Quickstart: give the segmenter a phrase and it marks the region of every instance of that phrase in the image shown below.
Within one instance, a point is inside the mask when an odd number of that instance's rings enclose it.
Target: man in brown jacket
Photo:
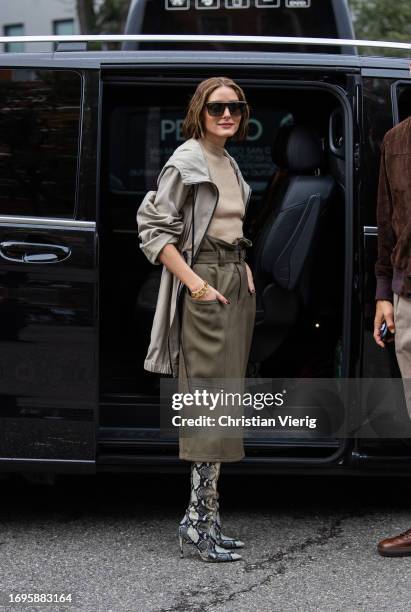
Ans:
[[[390,332],[395,333],[395,349],[398,363],[403,381],[408,413],[411,417],[411,117],[408,117],[385,134],[382,144],[377,209],[378,241],[378,255],[375,270],[377,280],[376,299],[376,311],[374,325],[374,338],[379,346],[384,347],[380,331],[381,325],[385,322]],[[411,556],[411,528],[405,532],[382,541],[378,545],[378,552],[384,556]]]

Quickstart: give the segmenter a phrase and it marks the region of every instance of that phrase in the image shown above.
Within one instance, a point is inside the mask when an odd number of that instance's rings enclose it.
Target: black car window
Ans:
[[[81,74],[67,70],[0,69],[0,214],[46,217],[73,218],[75,210],[81,88]]]

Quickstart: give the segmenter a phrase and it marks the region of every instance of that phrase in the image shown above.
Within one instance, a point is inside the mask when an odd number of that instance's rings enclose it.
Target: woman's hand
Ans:
[[[255,293],[255,289],[252,272],[247,263],[245,262],[247,274],[248,284],[248,289],[250,293]]]
[[[225,304],[229,304],[231,302],[227,298],[215,289],[212,285],[208,284],[207,291],[200,297],[195,299],[202,301],[208,301],[219,300]],[[200,283],[190,290],[197,290],[203,286],[203,282]]]
[[[213,286],[209,285],[208,286],[207,291],[199,298],[196,299],[204,301],[216,300],[216,299],[226,304],[229,304],[230,302],[227,298],[216,290]]]
[[[187,288],[191,292],[200,289],[203,285],[203,280],[186,262],[183,256],[177,249],[174,244],[168,243],[163,248],[158,256],[159,261],[172,273],[176,275],[179,279]],[[228,305],[229,301],[225,296],[220,293],[213,287],[209,285],[207,292],[199,298],[194,298],[201,300],[217,300]]]

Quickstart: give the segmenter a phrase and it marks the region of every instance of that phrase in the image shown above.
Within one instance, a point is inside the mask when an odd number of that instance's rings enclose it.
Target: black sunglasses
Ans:
[[[217,117],[222,116],[226,107],[228,107],[229,111],[232,116],[240,116],[244,114],[246,110],[247,106],[247,102],[243,101],[235,101],[231,102],[210,102],[204,103],[210,116]]]

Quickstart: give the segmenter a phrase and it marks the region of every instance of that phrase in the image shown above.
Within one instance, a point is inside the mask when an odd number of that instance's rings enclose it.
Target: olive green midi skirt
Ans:
[[[242,237],[231,243],[206,234],[199,253],[193,268],[196,273],[231,301],[228,305],[216,300],[199,300],[192,297],[185,287],[182,308],[179,359],[178,384],[179,393],[191,392],[190,382],[193,379],[245,379],[255,320],[256,308],[256,295],[249,291],[245,261],[246,248],[252,245],[251,241]],[[190,461],[211,461],[226,462],[239,461],[245,456],[242,429],[231,429],[229,438],[222,427],[204,428],[179,428],[179,458]],[[243,411],[225,407],[225,411],[232,409],[232,415],[241,415]],[[208,414],[218,418],[218,409]]]

